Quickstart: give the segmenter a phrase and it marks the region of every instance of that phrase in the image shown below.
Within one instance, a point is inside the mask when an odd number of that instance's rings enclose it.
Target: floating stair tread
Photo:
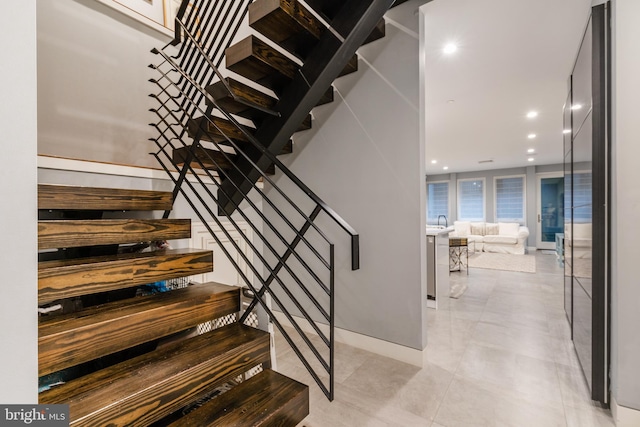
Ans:
[[[163,293],[123,300],[104,304],[66,315],[40,318],[38,343],[39,349],[39,375],[41,376],[123,350],[130,347],[170,335],[187,329],[210,320],[238,312],[240,308],[240,292],[239,288],[211,282]]]
[[[225,80],[229,86],[234,95],[245,102],[238,101],[230,94],[224,82],[219,81],[207,87],[207,91],[218,103],[223,108],[228,112],[246,118],[253,119],[263,117],[266,113],[247,104],[255,104],[265,109],[272,110],[276,104],[278,100],[252,87],[242,83],[234,79],[227,77]]]
[[[201,147],[198,148],[195,154],[197,159],[192,160],[191,165],[193,168],[200,169],[204,168],[208,170],[220,171],[221,170],[228,170],[234,167],[232,165],[220,151]],[[182,147],[173,151],[173,160],[177,166],[183,165],[187,157],[189,147]],[[275,165],[272,164],[265,172],[269,175],[275,174]],[[237,155],[226,153],[231,159],[235,159]]]
[[[249,142],[247,135],[230,121],[226,119],[218,117],[210,117],[210,121],[203,117],[194,118],[189,120],[188,128],[189,136],[194,138],[202,125],[205,131],[201,136],[201,140],[220,142],[227,142],[227,138],[240,141]],[[247,133],[251,134],[255,133],[255,129],[245,126],[242,127]]]
[[[390,8],[393,8],[400,5],[405,2],[409,0],[396,0]]]
[[[189,219],[98,219],[94,220],[42,220],[38,222],[38,249],[68,248],[73,247],[133,243],[147,241],[181,239],[191,237],[191,223]]]
[[[147,425],[164,417],[195,401],[200,396],[259,364],[269,362],[269,333],[234,323],[184,341],[173,343],[143,355],[79,378],[41,393],[38,398],[41,404],[65,403],[70,405],[71,426]]]
[[[227,153],[224,154],[218,150],[214,150],[201,147],[198,147],[195,153],[195,159],[192,160],[191,165],[193,168],[217,171],[224,170],[230,170],[233,166],[232,164],[236,156],[235,154]],[[173,162],[178,166],[182,166],[188,157],[190,147],[183,147],[173,150]]]
[[[160,280],[164,280],[211,272],[213,268],[213,258],[212,251],[195,249],[170,249],[152,252],[125,254],[39,262],[38,269],[39,305],[60,299],[119,289],[156,282]]]
[[[306,57],[307,52],[316,44],[325,28],[321,21],[296,0],[258,0],[249,5],[249,23],[251,27],[293,54],[301,58]]]
[[[309,414],[309,392],[307,386],[286,377],[270,369],[266,369],[223,394],[213,399],[170,425],[172,427],[200,427],[205,426],[228,427],[238,426],[267,427],[275,426],[282,427],[294,427]]]
[[[252,35],[246,38],[230,47],[225,51],[226,63],[226,68],[255,82],[268,88],[273,90],[277,93],[281,91],[284,87],[295,75],[298,71],[299,65],[289,58],[264,42],[257,37]]]
[[[38,189],[38,209],[61,210],[95,210],[108,211],[131,210],[172,210],[173,197],[171,192],[165,192],[142,190],[133,190],[55,185],[39,184]]]

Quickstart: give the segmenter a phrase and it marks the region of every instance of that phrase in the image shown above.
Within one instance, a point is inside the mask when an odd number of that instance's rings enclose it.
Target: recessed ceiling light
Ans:
[[[431,160],[432,165],[433,164],[436,164],[437,162],[437,160],[433,159],[435,160]]]
[[[531,148],[527,150],[527,153],[531,153],[530,154],[535,152],[535,149],[533,148]]]
[[[575,104],[571,106],[571,109],[574,110],[578,110],[582,108],[582,104]]]
[[[450,104],[456,103],[455,102],[455,100],[454,99],[450,99],[446,102]]]
[[[443,52],[448,55],[452,54],[456,52],[458,48],[456,44],[454,43],[447,43],[443,48]]]
[[[529,157],[527,160],[529,161],[527,162],[533,162],[534,160],[534,158],[533,157]]]
[[[538,116],[538,112],[536,111],[529,111],[526,115],[526,117],[531,119],[536,117]]]
[[[564,129],[563,132],[563,134],[567,134],[571,133],[571,129]]]
[[[528,134],[528,139],[532,139],[536,138],[536,134],[532,133]]]
[[[450,168],[448,166],[444,166],[443,169],[443,170],[447,170]]]

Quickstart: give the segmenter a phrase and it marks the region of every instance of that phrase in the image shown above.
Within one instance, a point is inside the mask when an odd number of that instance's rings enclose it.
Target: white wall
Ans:
[[[0,360],[0,402],[4,404],[17,403],[37,403],[37,377],[38,373],[37,356],[37,218],[36,169],[37,123],[36,34],[36,0],[22,0],[5,4],[0,23],[3,33],[0,44],[4,59],[0,64],[0,77],[3,83],[3,98],[0,108],[0,128],[2,132],[4,154],[0,158],[0,198],[2,202],[0,213],[3,243],[0,253],[0,269],[3,273],[3,278],[0,282],[0,341],[3,345]]]
[[[637,105],[640,93],[640,4],[637,0],[615,0],[614,7],[613,113],[613,160],[612,244],[612,358],[611,362],[613,399],[623,407],[640,410],[640,336],[638,332],[640,296],[640,287],[638,279],[638,261],[640,254],[637,243],[640,239],[640,229],[637,225],[637,219],[640,212],[640,169],[637,164],[640,153],[640,124]],[[635,422],[640,423],[640,413],[636,412]],[[622,422],[618,425],[639,425]]]
[[[137,21],[94,0],[37,1],[38,64],[38,153],[64,157],[132,165],[157,167],[157,162],[148,153],[155,150],[155,145],[147,139],[154,136],[153,129],[147,124],[156,121],[156,116],[147,110],[156,104],[147,94],[155,91],[155,86],[146,81],[155,74],[147,65],[158,62],[158,57],[150,53],[151,48],[164,46],[170,37],[145,26]]]
[[[420,350],[426,345],[425,325],[422,318],[427,307],[421,293],[426,284],[422,265],[426,260],[423,247],[425,215],[424,200],[424,153],[419,136],[418,38],[416,33],[403,31],[388,22],[386,37],[361,48],[358,72],[336,79],[335,102],[314,109],[313,129],[294,135],[294,154],[283,157],[283,161],[326,202],[360,233],[361,270],[350,271],[350,242],[340,229],[330,231],[330,239],[336,242],[336,326],[354,332]],[[278,179],[278,184],[287,185],[285,179]]]

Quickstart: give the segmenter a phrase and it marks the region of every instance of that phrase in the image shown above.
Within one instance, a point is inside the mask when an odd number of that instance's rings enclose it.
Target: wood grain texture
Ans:
[[[261,363],[269,363],[269,334],[262,331],[235,323],[187,340],[179,342],[74,380],[41,393],[38,400],[43,404],[70,404],[71,426],[143,426],[158,420],[192,402],[205,393]]]
[[[265,427],[294,427],[309,414],[309,394],[308,387],[271,370],[267,369],[209,402],[169,426],[174,427],[199,427],[208,426],[225,427],[242,426]]]
[[[299,65],[280,52],[265,43],[253,35],[246,38],[230,47],[225,51],[226,63],[226,68],[272,90],[277,93],[281,93],[284,88],[291,80],[299,69]]]
[[[213,268],[213,256],[212,251],[188,249],[171,249],[154,252],[144,253],[125,254],[65,260],[48,261],[40,262],[38,270],[38,303],[43,304],[59,299],[73,297],[141,285],[157,281],[211,272]]]
[[[199,146],[196,153],[197,160],[194,159],[191,163],[192,168],[202,169],[203,167],[208,170],[218,171],[221,170],[228,170],[233,168],[232,164],[222,155],[220,151],[208,149]],[[177,166],[183,165],[186,158],[189,147],[183,147],[173,151],[173,160]],[[265,173],[268,175],[275,175],[275,165],[271,164]],[[235,159],[238,155],[227,154],[231,159]]]
[[[108,220],[101,219],[97,220],[66,220],[38,221],[38,249],[65,248],[87,246],[133,243],[145,241],[166,240],[190,238],[191,234],[191,222],[187,219],[136,219]]]
[[[254,29],[298,57],[304,59],[320,38],[325,28],[321,21],[296,0],[257,0],[249,6],[249,25]]]
[[[107,188],[83,187],[39,184],[38,189],[38,209],[83,210],[101,210],[105,211],[126,210],[172,210],[172,193],[146,190],[131,190]]]
[[[248,142],[249,140],[247,136],[230,121],[217,117],[211,117],[212,123],[203,117],[199,117],[194,119],[189,120],[188,127],[188,132],[190,137],[194,138],[202,125],[205,130],[200,138],[207,141],[213,141],[217,142],[226,141],[227,137],[231,139]],[[244,127],[244,130],[250,134],[254,133],[255,129],[248,127]]]
[[[223,154],[219,151],[201,147],[197,147],[195,154],[195,158],[191,161],[191,166],[198,169],[205,169],[214,171],[227,170],[233,168],[233,163],[237,155],[229,153]],[[182,166],[188,157],[191,147],[183,147],[173,150],[172,158],[174,163],[178,166]]]
[[[208,283],[159,294],[133,298],[89,308],[76,313],[49,318],[41,316],[39,324],[39,376],[41,376],[159,338],[182,331],[201,323],[239,311],[240,307],[240,288],[213,283]]]
[[[219,105],[230,113],[249,119],[257,119],[262,118],[267,114],[260,110],[238,101],[233,98],[222,81],[219,81],[207,87],[207,91],[216,101]],[[264,108],[272,110],[277,103],[277,99],[266,94],[265,93],[231,78],[228,77],[224,79],[230,87],[234,95],[244,101],[258,105]],[[210,103],[208,98],[206,102]]]

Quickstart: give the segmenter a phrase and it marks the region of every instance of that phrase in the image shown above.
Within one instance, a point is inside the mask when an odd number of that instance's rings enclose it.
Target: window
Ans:
[[[432,224],[437,224],[439,215],[445,215],[449,220],[448,186],[448,182],[434,182],[432,183],[427,183],[427,223]]]
[[[484,191],[485,183],[484,179],[470,179],[468,180],[458,180],[458,219],[464,221],[485,221],[485,198]]]
[[[515,176],[511,177],[505,177],[495,178],[495,222],[517,222],[524,225],[525,219],[525,185],[524,176]]]
[[[572,177],[573,179],[573,207],[574,205],[573,215],[574,223],[592,223],[592,172],[575,172]]]

